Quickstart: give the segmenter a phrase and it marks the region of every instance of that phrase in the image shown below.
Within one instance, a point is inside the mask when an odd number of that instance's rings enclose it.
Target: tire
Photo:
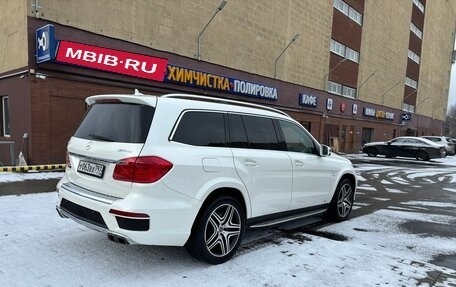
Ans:
[[[245,214],[238,201],[230,197],[221,197],[209,204],[209,205],[195,224],[191,235],[185,246],[188,252],[194,257],[199,260],[204,261],[210,264],[221,264],[232,258],[241,243],[245,228]]]
[[[416,154],[416,159],[419,160],[428,161],[430,160],[429,156],[426,152],[422,151],[418,151]]]
[[[343,179],[337,186],[336,190],[330,203],[327,214],[331,220],[338,222],[342,221],[348,218],[348,217],[351,212],[353,206],[355,189],[354,188],[353,182],[348,179]]]
[[[376,148],[375,147],[371,147],[367,149],[367,155],[370,157],[376,157],[378,154],[378,152]]]

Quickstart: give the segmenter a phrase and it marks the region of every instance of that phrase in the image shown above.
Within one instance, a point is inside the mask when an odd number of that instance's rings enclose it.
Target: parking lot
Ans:
[[[243,244],[235,258],[222,265],[210,266],[195,260],[187,254],[183,248],[169,247],[119,245],[109,241],[101,234],[59,217],[55,211],[56,194],[50,190],[44,193],[0,196],[0,256],[2,260],[0,267],[0,286],[151,286],[299,286],[456,286],[456,156],[425,162],[402,159],[367,158],[361,155],[349,155],[358,173],[358,187],[355,206],[350,220],[337,224],[331,224],[318,217],[273,228],[248,231]],[[29,184],[32,180],[46,180],[42,173],[40,179],[25,175],[20,177],[9,174],[0,174],[0,191],[9,190],[13,184],[33,193],[35,184]]]

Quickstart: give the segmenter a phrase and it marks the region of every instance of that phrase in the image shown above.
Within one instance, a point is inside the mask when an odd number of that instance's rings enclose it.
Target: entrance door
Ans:
[[[374,129],[372,128],[362,128],[362,145],[365,145],[363,144],[371,142],[373,141]]]

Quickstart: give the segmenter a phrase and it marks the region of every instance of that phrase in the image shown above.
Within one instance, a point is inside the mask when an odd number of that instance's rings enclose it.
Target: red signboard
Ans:
[[[62,40],[59,44],[57,53],[56,60],[63,63],[72,64],[84,67],[127,75],[159,81],[163,81],[167,64],[167,59],[159,58],[138,54],[110,49]]]

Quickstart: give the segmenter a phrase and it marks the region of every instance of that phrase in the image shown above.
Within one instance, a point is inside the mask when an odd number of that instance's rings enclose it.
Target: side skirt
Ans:
[[[258,228],[267,227],[280,224],[291,221],[296,220],[326,212],[330,204],[323,204],[325,205],[320,205],[307,208],[299,209],[288,211],[267,215],[247,219],[247,225],[251,228]]]

